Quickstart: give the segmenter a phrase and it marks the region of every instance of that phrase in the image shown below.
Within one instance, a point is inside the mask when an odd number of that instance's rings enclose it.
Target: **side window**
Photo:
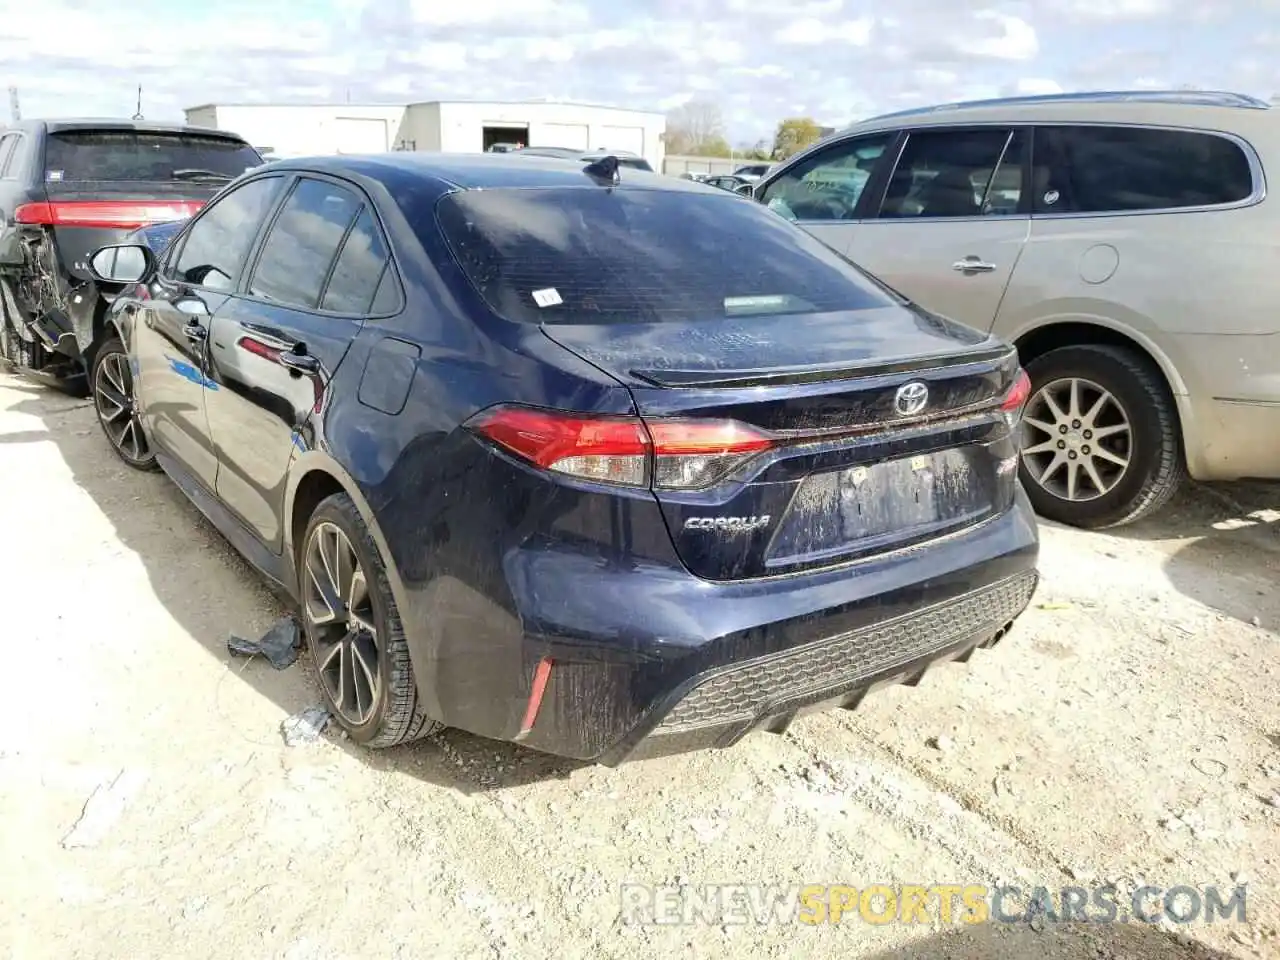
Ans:
[[[369,208],[365,207],[343,244],[321,301],[322,310],[348,314],[365,314],[371,312],[373,303],[389,259],[386,245],[376,221]]]
[[[259,228],[281,187],[282,178],[268,177],[248,182],[222,197],[203,211],[187,232],[175,263],[174,278],[182,282],[228,292],[236,288],[241,271]]]
[[[265,240],[248,289],[250,295],[306,309],[315,309],[318,305],[325,282],[343,239],[361,207],[361,201],[349,190],[325,181],[304,178],[300,180],[281,208]]]
[[[794,221],[854,219],[859,200],[880,158],[896,138],[896,133],[888,132],[853,139],[837,144],[797,165],[769,184],[760,199],[771,209]]]
[[[979,129],[942,129],[918,131],[910,134],[889,183],[879,216],[883,218],[934,218],[975,217],[997,211],[986,207],[988,192],[1011,142],[1011,130],[999,128]],[[1018,171],[1014,179],[1020,195],[1020,156],[1010,158]]]
[[[1153,210],[1219,205],[1246,200],[1253,192],[1253,179],[1248,159],[1241,147],[1225,137],[1193,131],[1131,127],[1063,126],[1037,128],[1033,174],[1034,210],[1041,213],[1081,213]]]
[[[19,134],[11,133],[0,137],[0,178],[10,178],[16,173],[16,164],[12,162],[20,139]]]

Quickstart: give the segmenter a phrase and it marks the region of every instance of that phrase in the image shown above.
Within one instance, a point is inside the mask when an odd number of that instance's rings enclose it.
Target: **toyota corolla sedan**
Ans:
[[[583,167],[523,156],[391,154],[278,162],[239,177],[163,245],[113,244],[92,257],[115,334],[97,356],[92,379],[100,423],[120,458],[137,469],[161,468],[256,568],[295,597],[326,706],[356,742],[384,748],[447,726],[600,763],[731,744],[755,729],[782,730],[802,710],[854,706],[876,685],[917,680],[930,665],[996,643],[1028,604],[1036,584],[1037,526],[1017,479],[1017,431],[1029,384],[1010,346],[908,302],[781,217],[718,189],[625,168],[607,158]]]

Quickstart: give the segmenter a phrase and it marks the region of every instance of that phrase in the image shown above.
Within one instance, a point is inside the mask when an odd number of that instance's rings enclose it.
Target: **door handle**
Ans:
[[[981,260],[979,257],[972,255],[956,262],[952,264],[952,269],[958,272],[971,273],[983,273],[992,272],[997,269],[997,265],[992,263]]]
[[[183,329],[183,333],[189,341],[197,342],[205,340],[207,336],[207,329],[196,320],[189,320]]]
[[[279,359],[281,364],[290,369],[302,372],[315,372],[319,367],[319,362],[317,358],[305,353],[299,353],[289,350],[280,352]]]

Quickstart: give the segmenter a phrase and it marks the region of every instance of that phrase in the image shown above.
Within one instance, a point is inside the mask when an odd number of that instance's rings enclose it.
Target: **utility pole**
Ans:
[[[21,114],[18,88],[15,86],[10,86],[8,91],[9,93],[11,116],[12,121],[16,123],[21,120]]]
[[[142,111],[142,88],[140,84],[137,89],[137,102],[135,114],[133,115],[132,119],[136,121],[144,119]]]

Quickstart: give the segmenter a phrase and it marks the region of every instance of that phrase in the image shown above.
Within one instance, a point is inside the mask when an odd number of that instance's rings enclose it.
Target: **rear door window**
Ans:
[[[216,290],[230,292],[236,288],[246,259],[262,223],[274,203],[282,184],[282,177],[271,176],[249,181],[217,199],[200,214],[186,234],[175,262],[175,278],[179,281]]]
[[[371,210],[366,206],[346,238],[335,263],[321,301],[322,310],[346,314],[363,315],[373,311],[376,296],[389,262],[387,246]],[[390,286],[377,312],[387,312],[386,295],[395,292]]]
[[[189,134],[124,130],[76,130],[54,132],[47,137],[45,151],[45,180],[51,182],[71,181],[144,182],[232,179],[263,161],[250,145],[236,139]]]
[[[362,207],[362,201],[350,190],[327,181],[302,178],[281,208],[265,239],[248,290],[251,296],[305,309],[317,309],[327,277],[345,238]],[[374,276],[368,293],[371,298],[379,277]]]
[[[592,186],[543,189],[487,189],[452,193],[437,203],[437,222],[463,271],[490,308],[501,317],[535,323],[707,323],[730,317],[847,311],[887,305],[895,301],[856,267],[807,233],[761,206],[724,193],[697,193],[685,190],[605,189]],[[431,223],[416,210],[405,209],[410,223]]]
[[[1217,134],[1185,130],[1112,126],[1056,126],[1035,129],[1034,166],[1032,174],[1034,210],[1039,213],[1101,213],[1172,209],[1222,205],[1247,200],[1255,190],[1249,159],[1238,143]]]
[[[856,218],[859,202],[876,167],[886,150],[896,139],[896,131],[849,139],[836,144],[796,165],[769,183],[760,199],[769,207],[789,219],[804,221],[824,221]]]
[[[889,182],[879,214],[881,218],[938,218],[975,217],[996,211],[1005,212],[1005,204],[990,210],[985,207],[988,192],[1009,146],[1015,147],[1013,168],[1019,172],[1015,183],[1020,183],[1020,158],[1010,130],[1001,127],[963,130],[947,129],[915,131],[909,135]]]
[[[0,178],[12,178],[16,172],[16,164],[15,159],[20,139],[19,134],[9,133],[0,138]]]

